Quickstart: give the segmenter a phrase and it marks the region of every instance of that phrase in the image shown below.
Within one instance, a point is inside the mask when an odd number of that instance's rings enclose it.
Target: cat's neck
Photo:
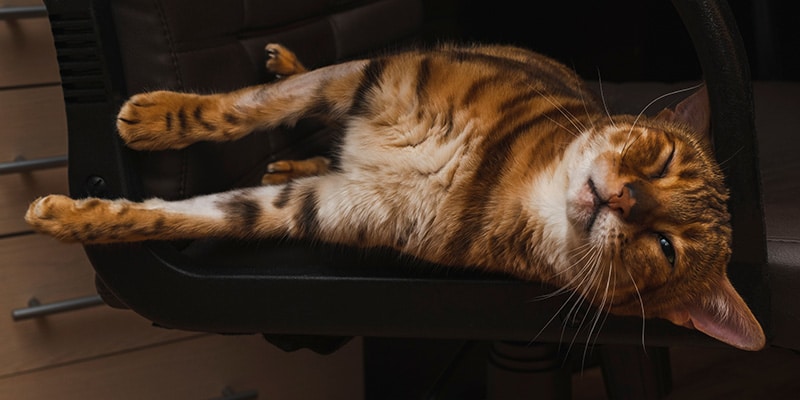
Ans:
[[[495,238],[505,236],[505,240],[517,244],[515,251],[495,252],[485,256],[490,265],[506,265],[507,272],[518,276],[551,282],[560,281],[570,274],[564,273],[574,265],[569,253],[577,240],[567,218],[568,190],[575,169],[585,162],[583,151],[593,134],[587,130],[579,134],[570,133],[552,141],[550,145],[554,151],[533,158],[541,165],[516,165],[505,174],[504,183],[498,186],[495,201],[504,205],[494,208],[494,215],[489,217],[496,222]],[[537,143],[537,151],[541,151],[542,143]],[[493,248],[493,243],[487,243],[488,248]]]

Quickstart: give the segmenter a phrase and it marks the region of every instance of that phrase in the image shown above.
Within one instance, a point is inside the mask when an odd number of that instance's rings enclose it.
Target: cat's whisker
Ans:
[[[609,110],[606,100],[603,88],[599,67],[597,71],[598,75],[598,81],[601,100],[603,107],[608,118],[612,126],[616,129],[617,127]]]
[[[742,151],[744,150],[744,146],[742,146],[730,156],[728,158],[721,162],[719,164],[720,167],[723,167],[734,158]]]
[[[590,114],[587,105],[586,99],[585,99],[583,91],[581,91],[580,94],[580,99],[584,109],[585,114],[587,118],[587,119],[591,125],[592,130],[596,130],[596,127],[594,123],[594,120]]]
[[[608,304],[614,304],[614,299],[616,291],[616,283],[617,283],[616,279],[611,279],[612,285],[610,293],[611,293],[611,297]],[[610,315],[610,311],[605,311],[603,320],[600,324],[600,326],[597,331],[598,333],[595,337],[595,344],[599,337],[599,333]],[[613,272],[613,261],[610,265],[610,271]]]
[[[600,290],[600,286],[595,283],[601,277],[600,268],[602,257],[602,249],[596,253],[597,257],[593,258],[592,267],[589,280],[584,282],[587,288],[595,287],[594,288],[591,299],[588,299],[587,293],[584,293],[567,315],[566,321],[570,320],[569,315],[580,312],[580,307],[583,306],[584,301],[587,301],[587,313],[584,313],[579,324],[575,329],[575,331],[567,351],[569,353],[574,345],[581,330],[587,321],[588,313],[588,309],[591,309]],[[564,332],[562,328],[562,337]]]
[[[580,294],[575,291],[571,291],[568,297],[548,321],[544,325],[540,330],[529,342],[529,344],[536,342],[538,338],[563,311],[565,307],[569,304],[571,299],[576,296],[580,299]]]
[[[613,289],[611,289],[611,285],[613,270],[613,262],[609,262],[607,270],[608,270],[603,296],[600,305],[597,307],[595,315],[587,337],[586,347],[585,345],[582,361],[582,365],[585,362],[587,351],[592,341],[592,336],[595,332],[595,342],[599,337],[602,324],[598,327],[598,323],[607,303],[610,288],[612,297],[613,295]],[[602,322],[605,323],[605,317]]]
[[[626,267],[625,270],[629,277],[633,285],[638,299],[640,304],[642,316],[642,326],[641,341],[643,349],[646,354],[645,335],[645,328],[646,318],[644,306],[641,294],[635,281],[629,270]]]
[[[569,291],[569,295],[558,309],[530,341],[530,343],[535,342],[538,338],[552,323],[558,316],[562,314],[564,310],[571,302],[574,297],[575,299],[573,305],[569,312],[564,316],[564,323],[567,324],[570,316],[573,312],[575,305],[583,303],[584,295],[580,289],[593,269],[591,266],[593,262],[591,257],[590,260],[578,273],[574,279],[560,289],[556,291],[560,294]],[[596,245],[591,245],[586,254],[596,255]],[[563,342],[563,338],[565,326],[563,326],[561,334],[562,340],[559,342]],[[572,286],[577,279],[582,279],[577,285]],[[550,294],[545,298],[553,297],[555,294]]]
[[[686,88],[675,90],[661,95],[652,100],[646,105],[642,109],[637,115],[634,120],[628,132],[627,137],[625,141],[626,144],[623,148],[622,154],[621,158],[624,158],[624,155],[628,147],[630,146],[629,141],[632,134],[638,122],[645,113],[652,105],[661,100],[667,97],[689,91],[695,90],[703,86],[703,83],[701,83],[696,85]]]
[[[575,258],[574,256],[581,254],[580,258],[574,261],[571,261],[571,266],[560,271],[555,275],[557,276],[576,267],[578,265],[587,257],[593,254],[593,250],[595,250],[595,245],[592,243],[586,243],[572,250],[568,254],[568,256],[571,260]]]
[[[568,290],[571,289],[580,291],[583,286],[592,275],[595,270],[595,265],[598,261],[599,257],[597,245],[593,245],[581,259],[579,262],[582,261],[588,257],[587,261],[575,277],[564,285]]]
[[[567,127],[561,123],[557,121],[551,117],[546,115],[544,115],[546,118],[574,136],[575,137],[579,137],[581,132],[583,132],[582,130],[573,123],[573,125],[577,130],[573,130]]]
[[[575,282],[582,278],[586,271],[591,271],[591,263],[585,263],[575,276],[560,288],[548,294],[538,296],[530,301],[539,301],[548,299],[564,293],[571,290],[575,287]],[[588,257],[592,257],[596,249],[594,245],[590,243],[587,243],[572,251],[575,253],[583,251],[583,255],[577,261],[573,262],[571,266],[560,271],[555,274],[556,277],[569,271],[577,267]]]
[[[630,137],[630,133],[627,139],[620,154],[620,161],[624,160],[625,156],[626,156],[628,151],[634,143],[640,139],[642,135],[637,135],[636,137],[631,140]]]
[[[643,116],[647,109],[660,100],[670,96],[682,93],[689,91],[695,90],[703,86],[703,83],[701,83],[691,87],[680,89],[670,92],[661,95],[650,101],[639,113],[634,120],[629,131],[629,135],[633,130],[641,117]]]
[[[565,128],[564,126],[545,114],[546,117],[551,121],[555,123],[564,129],[574,134],[576,137],[580,135],[580,132],[586,132],[587,128],[570,112],[560,105],[553,101],[552,96],[544,93],[542,91],[530,84],[529,83],[529,87],[541,96],[565,117],[573,126],[577,131],[577,132],[572,131]]]

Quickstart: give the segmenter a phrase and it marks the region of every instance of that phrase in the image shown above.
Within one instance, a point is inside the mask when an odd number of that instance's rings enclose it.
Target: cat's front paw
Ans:
[[[156,91],[133,96],[122,106],[117,119],[117,128],[120,136],[129,147],[138,150],[154,150],[181,149],[193,143],[203,139],[203,134],[217,129],[215,125],[208,121],[208,115],[212,104],[198,95],[165,91]]]

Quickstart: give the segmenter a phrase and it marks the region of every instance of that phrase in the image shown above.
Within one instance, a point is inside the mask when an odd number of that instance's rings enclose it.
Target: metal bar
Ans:
[[[21,160],[4,163],[0,163],[0,175],[6,174],[30,172],[39,170],[55,168],[67,166],[68,159],[66,155],[59,156],[30,160]]]
[[[55,314],[103,305],[104,303],[102,299],[98,294],[89,296],[61,301],[47,304],[38,304],[38,300],[32,299],[29,303],[30,307],[12,310],[12,319],[15,321],[20,321],[28,319],[37,318]]]
[[[47,17],[48,13],[46,7],[42,6],[21,6],[17,7],[8,7],[0,8],[0,20],[7,20],[18,19]]]

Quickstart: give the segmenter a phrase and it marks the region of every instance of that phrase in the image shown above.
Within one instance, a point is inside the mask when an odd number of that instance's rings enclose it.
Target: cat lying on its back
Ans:
[[[90,243],[218,237],[298,237],[359,246],[387,246],[435,263],[472,266],[545,282],[578,292],[600,309],[616,314],[663,318],[699,330],[739,348],[757,350],[766,344],[763,331],[726,276],[731,237],[726,190],[708,140],[708,106],[702,89],[672,110],[664,110],[656,118],[608,115],[575,74],[551,59],[519,48],[496,46],[446,46],[339,64],[308,72],[285,47],[269,44],[268,68],[284,77],[276,83],[246,88],[227,94],[201,95],[160,91],[135,95],[120,109],[117,127],[128,146],[141,150],[180,149],[198,141],[232,141],[258,129],[287,125],[313,115],[342,127],[338,167],[330,171],[326,159],[274,163],[264,180],[275,184],[171,202],[153,199],[140,203],[92,198],[76,200],[54,195],[35,200],[25,217],[36,229],[66,241]]]

